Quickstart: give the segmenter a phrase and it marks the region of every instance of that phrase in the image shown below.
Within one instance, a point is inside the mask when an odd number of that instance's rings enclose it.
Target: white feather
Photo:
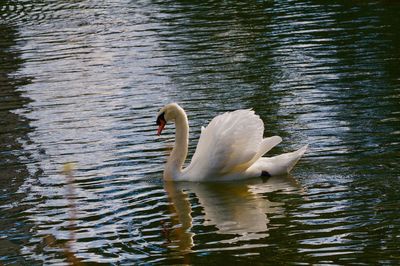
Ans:
[[[202,180],[211,177],[211,178],[219,176],[227,175],[245,170],[257,159],[261,157],[266,152],[281,141],[281,137],[274,137],[263,140],[264,125],[262,119],[251,110],[237,110],[237,111],[225,113],[214,118],[207,127],[202,130],[197,147],[190,164],[184,171],[184,175],[188,174],[194,179]]]

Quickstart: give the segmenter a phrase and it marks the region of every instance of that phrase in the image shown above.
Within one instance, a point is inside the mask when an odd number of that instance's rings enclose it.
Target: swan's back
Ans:
[[[251,110],[239,110],[225,113],[214,118],[207,127],[202,130],[197,147],[190,164],[183,172],[183,179],[195,180],[199,181],[228,175],[246,170],[254,161],[255,156],[261,157],[263,154],[259,155],[260,146],[263,140],[264,125],[262,119]]]

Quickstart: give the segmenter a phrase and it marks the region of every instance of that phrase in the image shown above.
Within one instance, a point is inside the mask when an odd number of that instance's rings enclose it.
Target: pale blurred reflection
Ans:
[[[250,180],[239,183],[204,183],[182,182],[165,182],[164,187],[167,192],[172,208],[172,224],[169,229],[168,238],[170,248],[185,252],[190,251],[195,244],[194,239],[195,233],[192,229],[193,225],[200,222],[202,226],[215,226],[217,234],[228,235],[232,235],[232,238],[222,240],[218,243],[236,243],[240,241],[261,239],[262,238],[268,237],[269,214],[282,212],[284,207],[282,203],[269,201],[266,194],[276,191],[280,191],[284,193],[299,193],[303,190],[291,176],[284,177],[280,177],[272,177],[267,180],[255,179]],[[192,213],[197,204],[192,202],[198,202],[203,213],[202,219],[196,216],[196,221],[193,221]]]

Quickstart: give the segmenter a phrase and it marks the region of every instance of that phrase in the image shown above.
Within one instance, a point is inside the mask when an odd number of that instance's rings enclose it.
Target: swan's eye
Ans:
[[[157,117],[156,123],[159,127],[161,124],[166,124],[166,121],[164,115],[165,113],[164,112],[162,113]]]

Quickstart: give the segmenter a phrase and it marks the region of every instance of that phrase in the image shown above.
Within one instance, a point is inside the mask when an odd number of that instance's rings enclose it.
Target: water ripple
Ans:
[[[376,1],[366,3],[277,1],[236,3],[212,0],[195,4],[172,1],[113,1],[103,2],[86,0],[72,2],[52,1],[48,2],[6,1],[0,5],[1,25],[0,56],[5,63],[0,66],[1,108],[0,147],[1,175],[7,180],[1,184],[0,209],[7,221],[0,228],[0,260],[9,263],[67,264],[76,261],[112,264],[235,264],[239,263],[270,264],[288,263],[299,264],[397,264],[399,247],[398,180],[399,91],[399,4]],[[162,104],[178,101],[187,110],[191,127],[189,155],[193,154],[200,131],[215,115],[240,108],[253,108],[266,123],[266,135],[281,135],[285,141],[272,154],[293,150],[303,143],[310,143],[310,150],[292,176],[230,184],[176,184],[162,181],[163,164],[173,144],[173,127],[168,125],[163,136],[156,138],[155,116]],[[74,162],[75,168],[70,174],[61,171],[66,162]],[[13,246],[11,254],[1,251],[4,246]]]

